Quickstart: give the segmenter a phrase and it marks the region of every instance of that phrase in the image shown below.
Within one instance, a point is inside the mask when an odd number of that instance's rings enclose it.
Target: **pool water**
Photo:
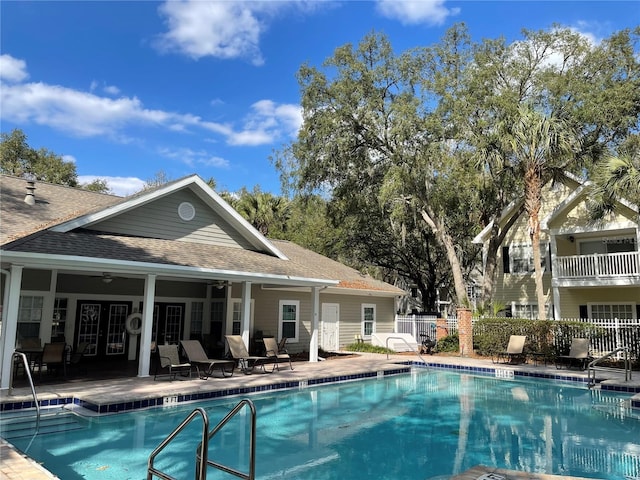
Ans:
[[[627,415],[621,403],[629,396],[591,390],[583,386],[542,381],[512,380],[442,371],[425,370],[403,375],[250,396],[257,409],[256,479],[423,479],[452,476],[478,465],[550,474],[624,480],[640,478],[640,421],[636,415]],[[93,418],[74,416],[64,432],[9,439],[12,443],[64,480],[89,479],[121,480],[145,478],[148,454],[197,406],[192,404]],[[210,459],[247,472],[249,417],[246,408],[210,441]],[[203,424],[196,419],[156,460],[156,466],[178,479],[194,478],[195,453]],[[239,401],[238,397],[197,404],[207,410],[213,427]],[[233,478],[228,474],[209,469],[207,479]]]

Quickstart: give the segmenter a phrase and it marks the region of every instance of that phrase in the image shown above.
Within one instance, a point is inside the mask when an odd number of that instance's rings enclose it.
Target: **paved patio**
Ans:
[[[204,380],[196,378],[178,378],[172,381],[165,377],[154,381],[152,377],[141,378],[135,377],[91,381],[50,383],[36,386],[39,400],[55,401],[59,399],[74,398],[96,405],[128,405],[132,402],[161,397],[169,397],[181,395],[211,395],[213,391],[228,393],[248,388],[256,391],[265,390],[274,385],[285,387],[289,383],[339,380],[374,374],[398,369],[401,362],[420,361],[416,355],[391,355],[361,354],[356,357],[340,358],[315,363],[303,362],[294,362],[294,370],[284,367],[273,373],[257,373],[245,375],[238,371],[230,378],[215,377]],[[494,368],[517,371],[533,375],[564,375],[585,381],[588,373],[574,370],[558,370],[553,366],[527,364],[517,365],[495,365],[491,360],[450,356],[434,356],[424,358],[431,364],[446,365],[461,369]],[[0,479],[23,480],[40,480],[56,478],[2,440],[0,444]],[[12,395],[5,391],[0,392],[0,404],[32,401],[30,387],[14,388]],[[640,374],[636,373],[633,382],[624,382],[620,375],[608,374],[606,383],[640,389]],[[549,479],[554,477],[547,475],[525,474],[528,479]],[[524,478],[517,471],[505,478]],[[478,478],[467,475],[465,479]],[[640,393],[633,398],[640,400]],[[272,371],[269,364],[267,372]]]

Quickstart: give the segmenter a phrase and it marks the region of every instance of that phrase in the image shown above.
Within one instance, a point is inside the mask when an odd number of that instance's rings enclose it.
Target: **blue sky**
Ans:
[[[279,176],[268,157],[294,139],[301,122],[299,87],[295,75],[303,62],[319,68],[338,46],[350,43],[356,46],[365,35],[374,31],[387,34],[397,54],[414,46],[437,43],[452,24],[465,21],[475,41],[503,36],[509,41],[520,40],[522,29],[547,29],[555,22],[578,30],[596,42],[616,31],[640,24],[640,2],[593,1],[543,2],[507,1],[299,1],[217,2],[205,0],[160,2],[34,1],[0,1],[0,130],[5,134],[18,127],[26,134],[30,147],[47,149],[75,162],[81,182],[104,177],[115,194],[131,194],[162,170],[171,180],[195,173],[207,180],[213,176],[220,191],[260,186],[261,190],[280,194]]]

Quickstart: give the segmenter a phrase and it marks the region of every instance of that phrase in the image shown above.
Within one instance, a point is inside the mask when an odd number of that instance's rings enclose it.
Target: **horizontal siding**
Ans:
[[[580,318],[579,306],[597,303],[607,304],[614,303],[629,303],[640,304],[640,287],[632,287],[626,288],[614,287],[606,288],[562,289],[560,293],[561,298],[560,311],[563,318]]]
[[[143,237],[186,241],[249,249],[252,249],[251,245],[213,210],[201,200],[189,189],[183,189],[165,197],[160,198],[150,203],[101,222],[90,227],[92,230]],[[194,206],[196,213],[195,217],[190,221],[183,221],[178,214],[178,206],[183,202],[189,202]]]

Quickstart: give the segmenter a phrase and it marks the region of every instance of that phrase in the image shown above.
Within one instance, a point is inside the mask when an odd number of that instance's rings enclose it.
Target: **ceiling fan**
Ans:
[[[103,283],[108,284],[112,283],[113,280],[121,277],[116,277],[112,275],[108,272],[104,272],[100,275],[94,275],[91,277],[96,278],[100,278]]]

